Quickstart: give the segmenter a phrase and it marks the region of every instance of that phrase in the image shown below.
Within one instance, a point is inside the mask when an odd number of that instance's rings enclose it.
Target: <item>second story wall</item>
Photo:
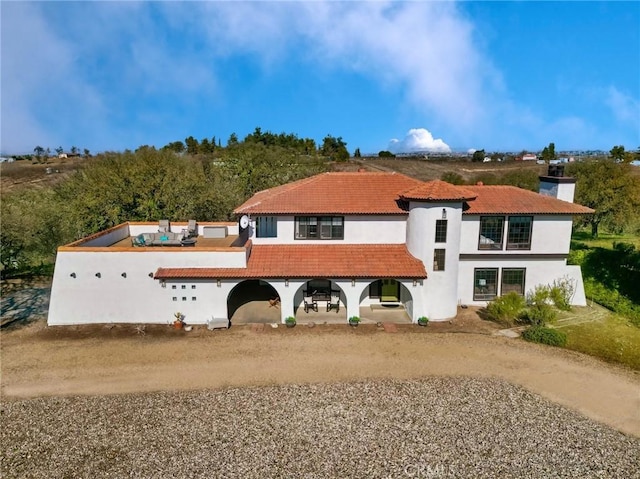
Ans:
[[[463,215],[462,220],[461,241],[460,254],[494,254],[498,253],[511,254],[569,254],[572,226],[572,217],[568,215]],[[510,221],[517,227],[520,232],[509,235]],[[529,217],[531,221],[530,235],[527,233],[526,222]],[[484,222],[484,234],[481,236],[481,221]],[[530,243],[526,245],[527,237]],[[501,236],[496,232],[501,231]]]
[[[269,219],[269,224],[263,223],[263,234],[260,233],[260,216],[251,216],[251,238],[254,244],[368,244],[403,244],[406,240],[406,224],[407,216],[403,215],[331,215],[332,218],[342,218],[342,227],[337,220],[332,232],[341,239],[322,239],[309,235],[308,239],[297,239],[301,231],[296,232],[296,216],[287,215],[275,217],[275,222]],[[265,225],[269,228],[268,233],[271,237],[264,237]],[[319,231],[322,225],[318,224],[313,226]],[[340,228],[342,228],[342,238],[340,238]]]

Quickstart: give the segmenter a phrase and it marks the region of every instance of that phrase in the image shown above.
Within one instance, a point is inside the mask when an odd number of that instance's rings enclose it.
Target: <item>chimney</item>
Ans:
[[[564,176],[564,165],[554,164],[556,165],[549,165],[547,175],[538,177],[540,180],[539,193],[547,196],[551,196],[564,201],[573,203],[576,179],[574,178]]]

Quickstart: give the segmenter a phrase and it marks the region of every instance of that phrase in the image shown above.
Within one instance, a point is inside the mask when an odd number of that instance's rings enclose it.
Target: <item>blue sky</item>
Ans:
[[[144,144],[160,146],[189,136],[226,139],[235,132],[241,140],[258,126],[264,131],[292,133],[321,142],[327,134],[342,137],[351,153],[358,147],[363,154],[384,150],[440,149],[539,150],[553,141],[558,149],[608,149],[620,144],[631,150],[640,147],[640,2],[101,2],[0,2],[1,25],[1,153],[32,153],[34,146],[89,149],[93,152],[132,149]]]

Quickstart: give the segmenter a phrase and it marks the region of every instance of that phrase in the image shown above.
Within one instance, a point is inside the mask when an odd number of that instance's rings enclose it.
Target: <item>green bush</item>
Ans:
[[[526,307],[525,299],[515,292],[511,292],[503,296],[497,298],[489,303],[487,307],[487,313],[490,319],[508,326],[512,326],[521,315]]]
[[[562,347],[566,345],[567,337],[564,332],[542,326],[533,326],[524,331],[522,334],[523,339],[532,342],[554,346]]]
[[[521,316],[521,320],[526,323],[536,326],[543,326],[557,318],[557,311],[550,305],[546,303],[540,303],[538,304],[533,304],[524,311]]]
[[[575,281],[567,276],[554,281],[549,290],[549,297],[557,308],[564,311],[568,311],[571,310],[571,301],[575,292]]]

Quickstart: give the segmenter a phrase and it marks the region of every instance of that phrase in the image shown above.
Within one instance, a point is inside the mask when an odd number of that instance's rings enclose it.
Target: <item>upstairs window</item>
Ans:
[[[273,216],[261,216],[256,218],[256,238],[273,238],[277,237],[277,217]]]
[[[312,216],[295,217],[295,239],[344,239],[344,221],[343,217],[336,217],[324,216],[320,217]]]
[[[480,216],[480,231],[478,248],[481,250],[502,250],[503,246],[504,217],[500,216]]]
[[[435,243],[445,243],[447,239],[447,220],[436,220],[435,237]]]
[[[533,217],[529,216],[510,216],[509,220],[507,246],[507,250],[519,249],[523,249],[527,250],[531,249],[531,234]]]

